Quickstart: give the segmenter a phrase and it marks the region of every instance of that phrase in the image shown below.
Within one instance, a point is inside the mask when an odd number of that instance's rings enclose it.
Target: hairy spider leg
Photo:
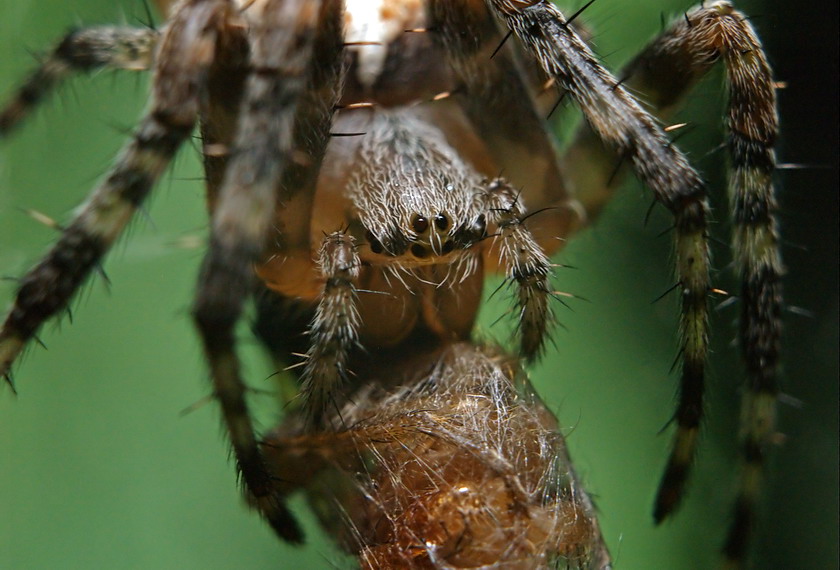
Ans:
[[[714,63],[722,59],[727,73],[729,96],[726,125],[728,129],[727,146],[731,171],[728,184],[733,226],[732,246],[736,270],[741,282],[741,308],[739,341],[747,372],[747,386],[742,407],[741,445],[743,463],[740,490],[724,550],[725,556],[735,565],[742,563],[755,517],[755,508],[759,500],[765,449],[774,436],[776,402],[779,390],[777,375],[780,349],[782,300],[781,279],[784,271],[779,250],[776,215],[777,205],[772,179],[775,168],[774,146],[778,130],[775,90],[771,71],[759,41],[745,15],[735,10],[729,2],[717,2],[709,6],[691,11],[651,44],[629,67],[628,74],[663,107],[675,99]],[[679,477],[685,469],[678,455],[673,455],[657,498],[655,516],[659,521],[673,509],[678,498]],[[681,85],[663,84],[662,73],[685,83]],[[686,401],[680,403],[680,409],[696,407],[699,403]],[[684,424],[678,411],[678,426]]]
[[[65,35],[18,89],[0,111],[0,139],[7,137],[41,102],[65,80],[75,73],[91,72],[102,68],[144,71],[152,66],[155,50],[160,37],[159,32],[153,29],[105,26],[76,29]]]
[[[760,42],[746,16],[724,0],[692,9],[675,21],[622,70],[623,84],[646,102],[658,117],[665,119],[678,108],[685,95],[717,62],[723,60],[727,74],[729,94],[727,125],[729,132],[727,144],[730,165],[729,190],[733,223],[732,247],[742,288],[739,341],[747,369],[747,389],[742,406],[741,446],[743,463],[739,494],[724,547],[724,555],[734,568],[744,564],[760,492],[765,449],[774,436],[776,402],[779,390],[777,378],[780,346],[782,301],[781,280],[784,270],[779,251],[775,196],[772,179],[775,168],[774,145],[778,130],[775,90],[771,71]],[[659,523],[679,506],[691,465],[702,406],[700,386],[682,385],[676,418],[678,433],[655,501],[654,518]],[[597,211],[608,201],[619,184],[621,176],[613,176],[616,154],[605,148],[591,128],[584,127],[564,158],[569,175],[588,211]],[[600,168],[578,169],[571,164],[597,164]]]
[[[203,85],[204,76],[213,58],[216,32],[225,4],[219,0],[190,0],[172,20],[160,41],[151,106],[103,182],[94,190],[45,257],[23,277],[13,305],[0,331],[0,375],[9,379],[13,362],[44,322],[65,308],[76,291],[114,243],[166,168],[179,147],[191,133],[198,114],[198,95]]]
[[[302,189],[283,185],[295,160],[306,162],[320,158],[297,156],[295,128],[300,114],[310,109],[300,106],[314,77],[315,53],[328,63],[340,59],[341,2],[335,1],[314,2],[303,0],[284,2],[271,0],[246,13],[252,39],[248,68],[232,147],[213,208],[210,247],[201,269],[193,313],[210,367],[215,395],[221,406],[225,425],[230,435],[236,461],[250,499],[280,537],[295,542],[302,541],[302,534],[277,491],[277,485],[266,467],[245,397],[247,389],[241,376],[235,348],[234,328],[255,285],[254,266],[262,261],[275,217],[275,210]],[[330,123],[326,121],[314,126],[323,140],[327,140]],[[308,219],[306,212],[296,211],[293,216]]]
[[[334,402],[340,386],[347,382],[347,366],[351,350],[358,345],[360,318],[356,302],[355,284],[358,280],[361,264],[354,240],[349,234],[339,231],[325,237],[318,255],[318,264],[325,282],[309,331],[310,343],[302,376],[302,391],[311,422],[318,424],[325,411],[331,412],[329,402]]]
[[[500,228],[492,246],[497,247],[501,266],[505,268],[506,279],[517,284],[516,306],[519,317],[519,331],[521,339],[520,355],[531,362],[539,356],[548,337],[550,327],[554,322],[554,316],[549,302],[552,294],[550,279],[552,272],[552,264],[546,253],[526,226],[526,216],[519,200],[519,192],[503,179],[495,179],[488,184],[486,198],[490,214],[488,220]]]

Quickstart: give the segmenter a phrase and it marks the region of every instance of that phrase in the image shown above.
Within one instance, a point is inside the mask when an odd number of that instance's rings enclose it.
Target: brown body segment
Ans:
[[[438,349],[419,348],[412,354],[381,358],[375,367],[357,369],[358,391],[340,411],[327,413],[344,427],[329,435],[300,433],[300,422],[293,418],[265,441],[276,477],[287,482],[287,493],[304,487],[324,524],[341,540],[345,548],[358,555],[363,568],[463,568],[486,567],[518,568],[553,567],[602,570],[611,566],[590,501],[571,468],[564,440],[558,431],[556,420],[535,394],[517,361],[494,348],[467,343],[456,343]],[[331,510],[323,510],[325,496],[338,502],[347,520],[337,521]]]

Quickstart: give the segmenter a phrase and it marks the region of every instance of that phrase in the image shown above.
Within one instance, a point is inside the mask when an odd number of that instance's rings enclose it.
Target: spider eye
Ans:
[[[486,218],[482,213],[476,220],[473,225],[473,229],[477,235],[483,236],[486,230]]]
[[[370,230],[365,232],[365,237],[369,244],[370,248],[373,253],[378,254],[382,253],[384,249],[380,241],[374,236]]]
[[[434,216],[434,223],[436,227],[439,231],[446,231],[449,226],[449,219],[446,214],[441,213]]]
[[[415,214],[412,219],[411,225],[413,230],[418,234],[426,232],[429,227],[429,222],[427,218],[419,215]]]
[[[428,252],[427,248],[419,244],[415,244],[410,247],[411,252],[415,257],[420,258],[424,258],[428,256]]]

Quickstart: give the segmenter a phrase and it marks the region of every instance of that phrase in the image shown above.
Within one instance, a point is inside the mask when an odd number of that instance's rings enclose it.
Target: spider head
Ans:
[[[364,234],[362,254],[370,263],[412,266],[453,263],[475,244],[486,236],[484,189],[482,180],[471,164],[466,163],[452,148],[441,130],[419,120],[409,111],[378,110],[370,119],[356,155],[348,189],[354,203],[354,218],[360,222]]]

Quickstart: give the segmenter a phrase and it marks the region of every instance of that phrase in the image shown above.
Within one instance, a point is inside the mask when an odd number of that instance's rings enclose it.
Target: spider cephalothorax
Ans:
[[[674,23],[629,66],[622,82],[609,75],[563,14],[549,2],[504,0],[343,2],[336,0],[184,0],[175,5],[161,33],[129,29],[83,30],[69,35],[0,115],[0,132],[6,134],[53,84],[72,70],[98,67],[155,68],[150,108],[103,183],[91,195],[45,258],[22,279],[15,303],[0,332],[0,373],[7,376],[14,360],[45,320],[59,313],[116,240],[196,124],[200,124],[211,222],[210,237],[193,311],[224,420],[249,499],[282,538],[297,542],[302,536],[284,501],[289,489],[277,481],[276,453],[256,436],[236,352],[234,330],[246,301],[257,292],[277,296],[278,303],[260,303],[259,321],[285,322],[285,327],[258,327],[262,341],[277,355],[306,335],[308,344],[300,374],[305,411],[294,437],[330,438],[351,428],[341,424],[349,406],[383,378],[377,366],[404,353],[408,359],[451,345],[464,354],[481,356],[486,349],[453,344],[470,339],[481,295],[483,269],[501,268],[514,288],[520,358],[533,361],[544,349],[552,320],[551,254],[609,200],[617,180],[615,163],[625,161],[674,217],[673,237],[681,312],[681,375],[676,437],[654,510],[657,522],[672,513],[680,501],[695,449],[701,415],[707,340],[707,297],[711,289],[707,240],[708,206],[703,182],[657,121],[631,96],[628,85],[647,96],[662,116],[718,58],[726,62],[730,82],[729,149],[732,166],[734,248],[744,287],[741,335],[750,381],[744,419],[746,476],[726,552],[734,561],[743,558],[765,445],[772,434],[780,328],[780,273],[772,183],[776,118],[772,77],[750,24],[726,1],[701,6]],[[550,96],[577,101],[587,121],[560,160],[541,112]],[[421,537],[412,557],[436,564],[433,537]],[[520,492],[515,475],[508,476],[506,493]],[[310,317],[308,326],[288,317],[301,311]],[[488,470],[506,471],[483,455]],[[587,536],[597,538],[597,527],[587,523]],[[365,544],[389,552],[393,545]]]

